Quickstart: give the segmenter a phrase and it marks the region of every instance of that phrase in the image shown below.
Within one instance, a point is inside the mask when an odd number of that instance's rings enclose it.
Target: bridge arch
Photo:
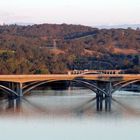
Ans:
[[[29,87],[36,85],[34,84],[39,84],[41,82],[39,81],[34,81],[28,84],[23,86],[23,90],[27,88],[31,88]],[[45,79],[45,81],[46,81],[46,80]],[[43,82],[43,81],[42,80],[42,82]]]
[[[84,85],[84,87],[86,87],[91,90],[96,94],[100,94],[97,92],[97,90],[101,92],[103,94],[107,95],[107,93],[105,91],[93,84],[89,83],[88,82],[76,79],[72,80],[65,80],[67,81],[71,81]],[[48,80],[50,81],[46,81],[34,82],[28,85],[30,86],[31,84],[31,87],[30,87],[26,86],[27,90],[26,88],[23,92],[23,96],[24,95],[28,92],[37,87],[41,85],[53,82],[62,81],[66,81],[64,80]]]
[[[111,91],[111,94],[113,94],[117,91],[121,89],[122,89],[122,88],[134,83],[139,82],[140,82],[140,80],[139,79],[135,79],[137,80],[134,80],[122,82],[122,85],[120,85],[120,86],[116,88]],[[121,82],[119,83],[121,84]]]
[[[19,95],[13,90],[5,86],[1,85],[0,84],[0,89],[10,94],[13,94],[17,96]]]

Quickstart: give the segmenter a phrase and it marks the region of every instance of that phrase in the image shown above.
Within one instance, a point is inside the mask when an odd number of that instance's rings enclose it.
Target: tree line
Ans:
[[[140,30],[134,30],[130,28],[126,29],[100,29],[79,25],[71,25],[63,24],[59,25],[55,24],[42,24],[40,25],[25,26],[15,25],[6,25],[0,26],[0,74],[35,74],[58,73],[65,73],[69,70],[78,69],[121,69],[125,70],[129,73],[140,73]],[[56,46],[54,49],[54,40]]]

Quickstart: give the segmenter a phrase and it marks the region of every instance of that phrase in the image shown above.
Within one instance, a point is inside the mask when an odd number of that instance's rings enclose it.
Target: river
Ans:
[[[91,91],[87,89],[79,88],[72,88],[67,90],[37,90],[31,91],[31,94],[22,98],[14,99],[4,99],[0,101],[0,128],[1,136],[2,140],[23,140],[27,139],[32,140],[40,140],[44,139],[53,140],[94,140],[92,139],[101,140],[116,140],[120,139],[133,140],[140,140],[140,134],[139,132],[140,128],[140,92],[117,91],[112,97],[110,110],[105,110],[105,98],[102,102],[102,110],[99,111],[97,108],[97,102],[95,94]]]

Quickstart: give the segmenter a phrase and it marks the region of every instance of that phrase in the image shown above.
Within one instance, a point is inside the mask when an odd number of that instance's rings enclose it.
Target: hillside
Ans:
[[[59,25],[55,24],[43,24],[41,25],[24,26],[14,25],[8,25],[0,26],[0,66],[1,64],[0,71],[1,74],[15,74],[32,73],[36,74],[41,73],[66,73],[67,70],[72,69],[124,69],[134,73],[140,73],[140,29],[134,30],[130,28],[126,29],[100,29],[79,25],[71,25],[63,24]]]

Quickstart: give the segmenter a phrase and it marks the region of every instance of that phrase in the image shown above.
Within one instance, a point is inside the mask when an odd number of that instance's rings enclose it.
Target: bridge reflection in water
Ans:
[[[122,106],[122,104],[118,101],[109,96],[98,96],[92,97],[92,95],[88,96],[84,95],[73,96],[77,98],[72,98],[74,97],[70,95],[68,96],[54,96],[42,95],[41,99],[42,98],[45,99],[44,101],[40,100],[40,96],[39,94],[37,95],[30,95],[26,97],[26,96],[22,98],[18,97],[14,98],[9,97],[8,99],[2,100],[0,102],[0,112],[7,112],[19,114],[17,113],[23,113],[27,111],[36,113],[40,114],[41,113],[48,115],[48,112],[52,112],[54,111],[58,112],[63,115],[64,113],[68,113],[69,115],[69,112],[73,111],[76,113],[80,112],[80,114],[90,110],[97,112],[111,112],[112,110],[112,103],[115,102],[116,102]],[[54,107],[52,110],[51,106],[56,106],[55,111],[54,110]],[[68,108],[64,108],[69,104],[70,105]],[[57,104],[60,104],[61,108],[58,107]],[[59,100],[55,100],[58,98],[59,98]],[[80,99],[80,103],[79,101],[78,99]],[[67,92],[69,92],[68,90]],[[52,101],[53,99],[53,103]],[[49,110],[51,111],[48,111]]]
[[[13,112],[20,112],[22,108],[21,103],[22,103],[22,99],[20,98],[14,98],[16,99],[12,98],[8,98],[7,102],[8,100],[8,103],[7,110],[11,110]]]
[[[95,94],[96,96],[95,100],[96,102],[96,110],[99,111],[103,111],[103,110],[107,111],[111,111],[112,99],[112,95],[117,91],[124,87],[133,83],[135,83],[140,82],[140,74],[113,74],[113,72],[110,73],[112,74],[93,74],[89,75],[77,74],[79,75],[72,74],[68,75],[70,74],[48,75],[0,75],[0,89],[2,90],[9,95],[8,102],[8,108],[12,108],[15,112],[16,110],[20,112],[22,107],[21,103],[24,101],[28,102],[27,101],[25,97],[24,95],[28,93],[32,90],[42,85],[52,83],[58,81],[63,82],[61,81],[74,82],[78,84],[91,90],[92,90],[94,96]],[[95,97],[93,96],[92,100]],[[34,104],[29,104],[32,105]],[[35,106],[38,108],[36,105]]]
[[[40,93],[35,95],[32,92],[32,95],[26,96],[22,98],[9,98],[6,100],[1,100],[0,103],[0,109],[1,115],[4,115],[8,114],[13,116],[14,115],[18,116],[23,117],[27,115],[32,117],[39,116],[37,115],[42,116],[43,114],[43,117],[51,116],[55,117],[60,116],[64,117],[67,116],[67,117],[71,116],[84,117],[90,116],[91,117],[96,117],[98,114],[102,116],[106,112],[110,114],[109,116],[115,115],[115,117],[119,115],[123,115],[136,116],[140,117],[140,112],[138,107],[140,104],[138,101],[140,100],[140,96],[126,97],[128,96],[122,98],[117,96],[112,97],[102,96],[96,96],[92,97],[92,95],[87,93],[91,93],[89,90],[85,90],[87,94],[87,95],[82,95],[84,92],[84,90],[83,90],[81,95],[77,95],[76,96],[70,95],[60,96],[40,95]],[[70,91],[66,90],[65,92],[66,94]],[[59,93],[63,91],[55,91],[55,92]],[[76,92],[78,93],[78,89]]]
[[[99,96],[97,97],[96,97],[90,100],[85,103],[84,104],[82,108],[90,103],[96,103],[92,106],[96,108],[96,111],[111,111],[111,106],[112,98],[110,97],[103,97]],[[14,112],[18,112],[22,111],[22,103],[25,102],[31,105],[32,107],[33,105],[36,109],[40,109],[41,112],[42,110],[45,111],[45,108],[42,108],[34,103],[33,103],[27,99],[25,98],[20,99],[22,98],[14,98],[16,99],[9,98],[7,101],[8,105],[6,109],[5,107],[6,110],[10,110]],[[74,107],[77,108],[77,106]],[[47,109],[47,106],[46,107]]]

